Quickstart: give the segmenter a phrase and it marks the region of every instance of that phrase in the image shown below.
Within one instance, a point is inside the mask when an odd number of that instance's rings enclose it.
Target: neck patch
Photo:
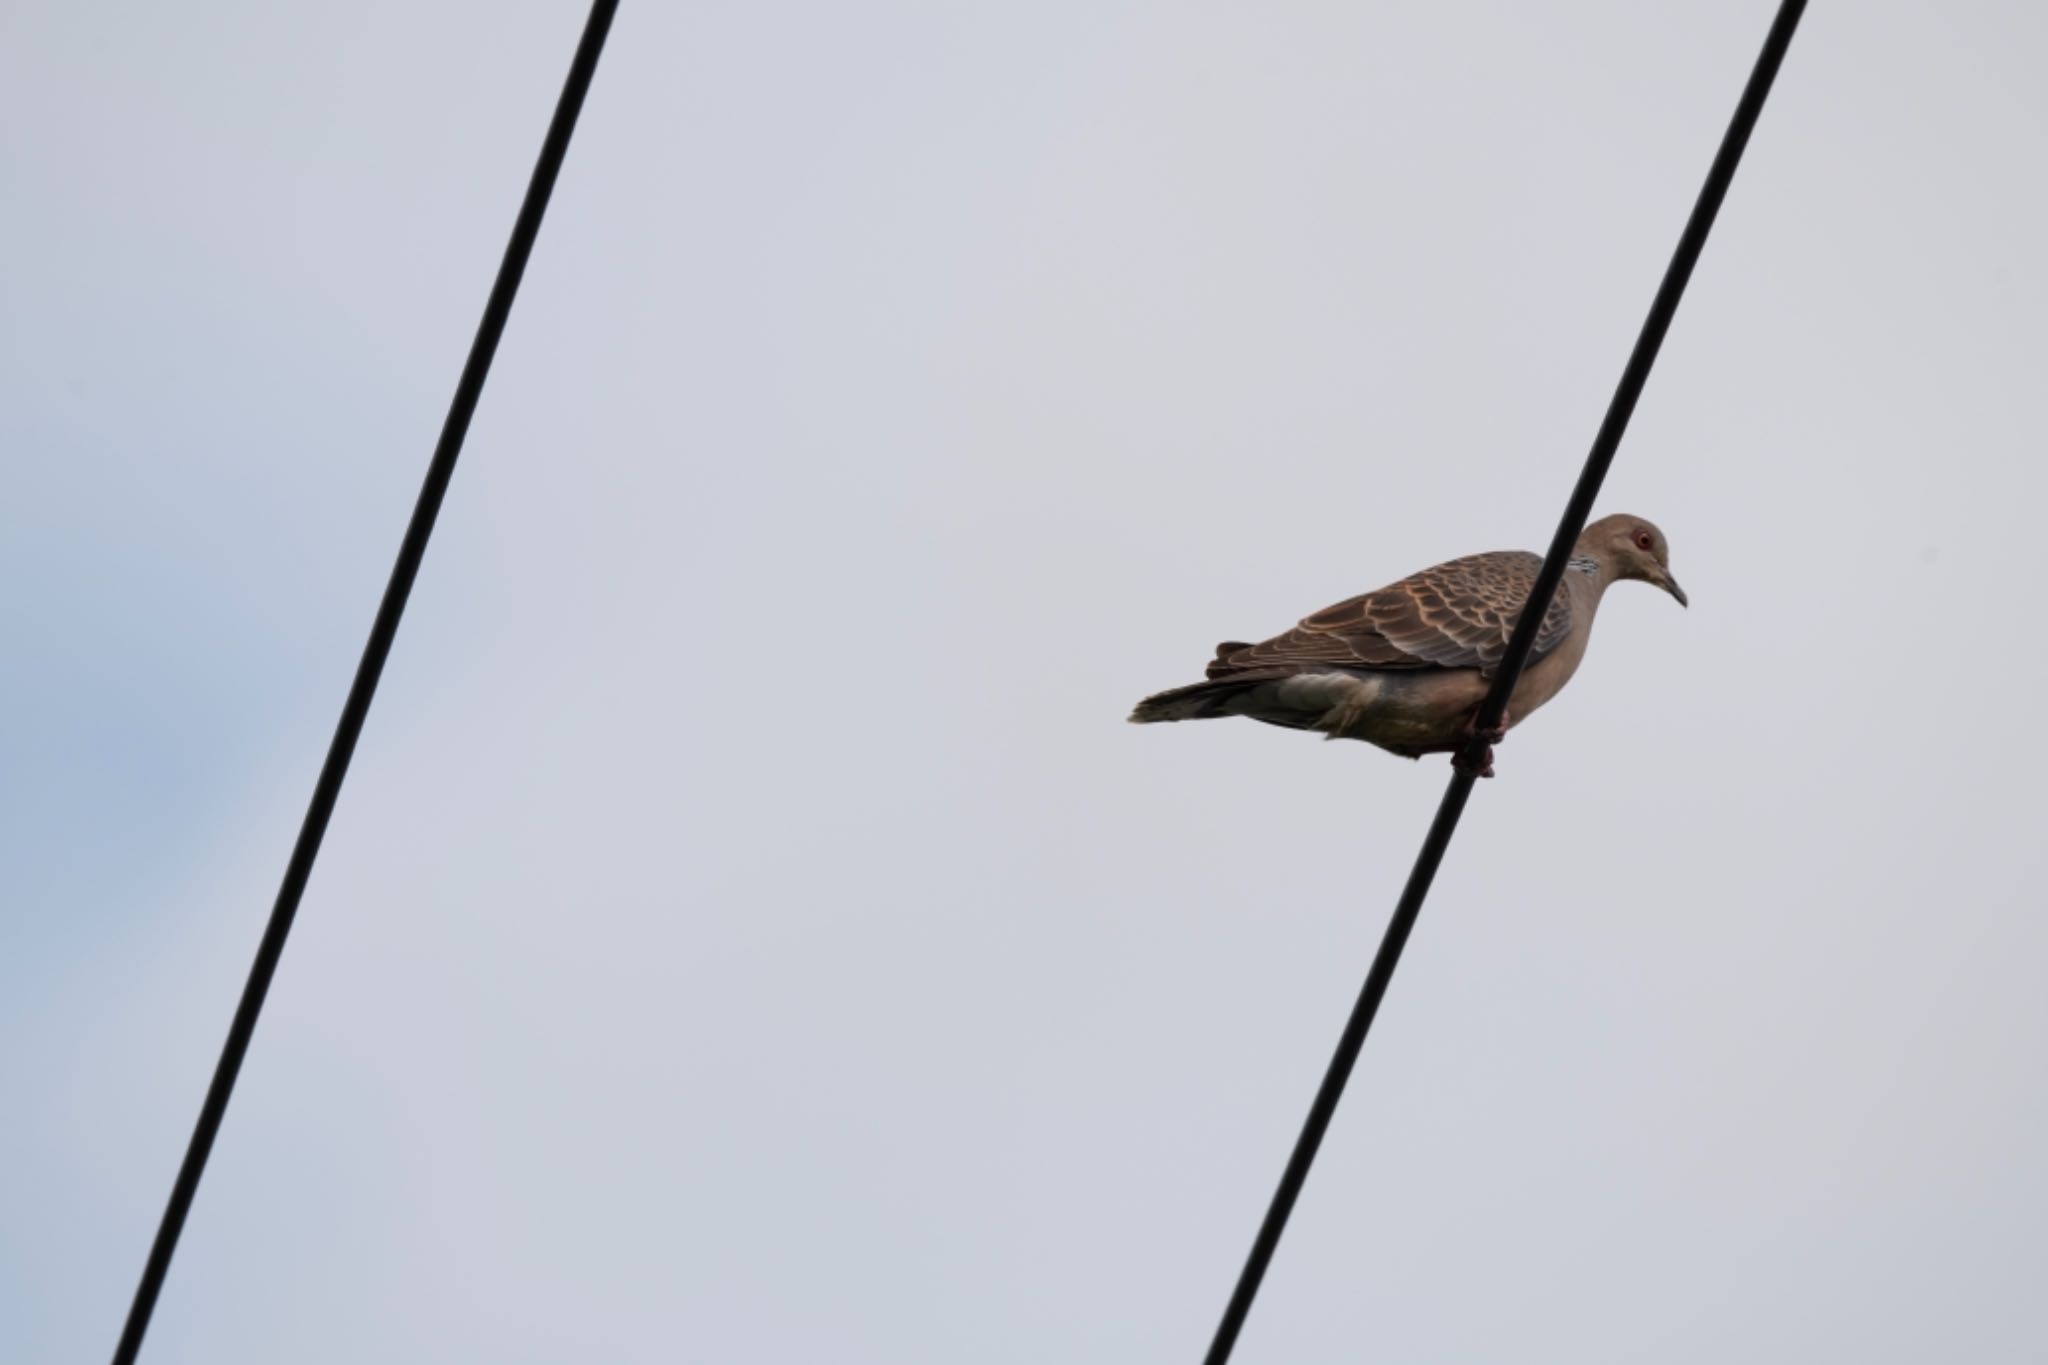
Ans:
[[[1566,569],[1589,575],[1596,575],[1600,570],[1599,560],[1591,556],[1577,556],[1567,560]]]

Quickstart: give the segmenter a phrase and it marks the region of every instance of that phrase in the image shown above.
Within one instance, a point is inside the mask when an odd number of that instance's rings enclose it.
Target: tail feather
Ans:
[[[1246,693],[1274,679],[1274,673],[1251,672],[1170,689],[1147,697],[1137,704],[1128,719],[1133,723],[1153,723],[1203,719],[1246,714],[1238,704]]]

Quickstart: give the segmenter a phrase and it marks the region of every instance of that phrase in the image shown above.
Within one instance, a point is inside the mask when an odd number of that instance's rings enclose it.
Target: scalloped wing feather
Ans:
[[[1496,670],[1541,565],[1540,557],[1527,551],[1500,551],[1463,557],[1427,569],[1381,589],[1346,600],[1307,617],[1295,629],[1258,644],[1223,646],[1207,671],[1212,679],[1255,668],[1325,666],[1361,670],[1477,669],[1486,677]],[[1547,608],[1530,661],[1538,660],[1569,635],[1572,625],[1570,599],[1561,585]]]

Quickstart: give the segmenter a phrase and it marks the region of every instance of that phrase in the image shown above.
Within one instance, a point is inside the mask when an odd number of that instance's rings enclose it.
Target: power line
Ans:
[[[134,1365],[371,704],[617,8],[617,0],[594,0],[113,1357],[114,1365]]]
[[[1782,1],[1616,389],[1494,681],[1436,813],[1209,1348],[1204,1365],[1224,1365],[1228,1361],[1419,913],[1470,795],[1486,746],[1484,732],[1498,726],[1534,643],[1543,613],[1526,605],[1547,602],[1555,592],[1627,426],[1803,12],[1806,0]]]

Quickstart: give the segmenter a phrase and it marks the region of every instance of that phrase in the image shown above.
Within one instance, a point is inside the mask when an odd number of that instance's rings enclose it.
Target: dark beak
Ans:
[[[1675,579],[1670,576],[1667,572],[1663,586],[1670,595],[1677,600],[1681,607],[1689,607],[1689,601],[1687,595]]]

